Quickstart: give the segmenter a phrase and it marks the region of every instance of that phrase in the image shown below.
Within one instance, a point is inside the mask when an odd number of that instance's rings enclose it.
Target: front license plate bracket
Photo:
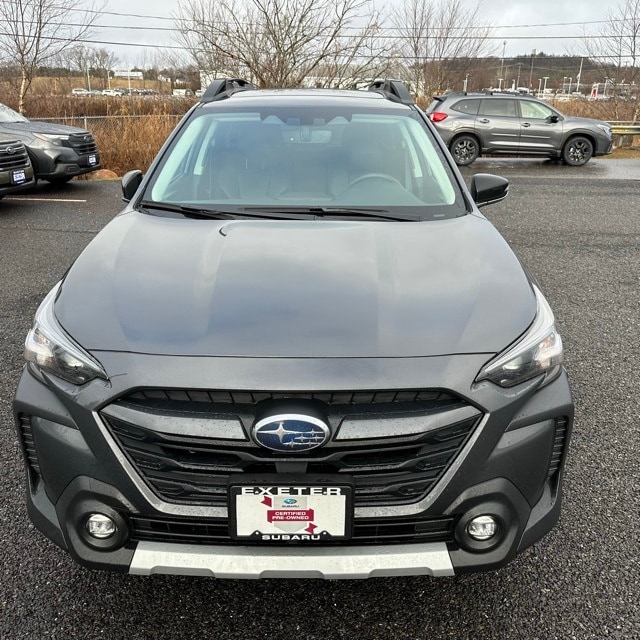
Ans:
[[[350,478],[330,476],[283,476],[253,476],[240,481],[232,479],[229,484],[229,533],[233,540],[268,544],[279,543],[317,543],[348,540],[352,536],[353,522],[353,483]]]

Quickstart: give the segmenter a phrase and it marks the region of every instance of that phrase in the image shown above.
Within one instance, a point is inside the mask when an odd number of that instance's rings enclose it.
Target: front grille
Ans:
[[[547,476],[547,478],[552,478],[559,468],[561,463],[566,442],[567,430],[567,417],[558,417],[555,422],[555,433],[554,444]]]
[[[140,390],[119,401],[103,410],[102,417],[110,432],[133,466],[156,494],[165,501],[191,505],[226,506],[229,480],[244,475],[287,473],[342,476],[352,477],[355,487],[355,506],[397,505],[416,502],[427,494],[453,461],[480,420],[481,413],[447,392],[427,390],[317,393],[299,393]],[[258,414],[262,414],[274,403],[303,401],[326,416],[334,438],[323,447],[295,454],[274,452],[260,447],[247,437]],[[346,420],[371,419],[387,424],[406,416],[423,421],[438,419],[439,423],[427,432],[408,435],[400,430],[385,438],[336,439],[335,434]],[[226,440],[154,429],[153,415],[173,416],[177,424],[186,417],[193,419],[210,418],[236,422],[242,439]],[[126,420],[115,408],[129,409]]]
[[[322,542],[313,545],[378,544],[421,543],[440,542],[453,542],[454,517],[437,517],[427,518],[421,517],[389,520],[355,519],[353,535],[350,541]],[[193,519],[164,517],[158,518],[146,518],[132,515],[129,519],[131,527],[131,540],[136,541],[149,541],[165,543],[221,545],[235,544],[229,536],[228,520],[224,519],[207,519],[197,520]],[[265,544],[251,541],[242,541],[242,545]]]
[[[97,153],[98,149],[92,134],[88,133],[80,134],[71,134],[69,137],[69,145],[80,155],[94,154]]]
[[[0,142],[0,171],[8,171],[20,169],[28,167],[30,163],[27,152],[23,144],[18,141],[12,141],[8,142]]]
[[[41,474],[40,468],[33,436],[31,421],[31,417],[25,414],[20,414],[18,418],[18,427],[19,435],[24,452],[26,461],[32,480],[37,479]]]

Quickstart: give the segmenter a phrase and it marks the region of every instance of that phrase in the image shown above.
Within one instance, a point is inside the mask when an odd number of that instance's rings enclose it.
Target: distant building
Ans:
[[[144,72],[140,71],[115,70],[113,73],[113,77],[118,78],[125,78],[129,79],[143,80],[143,73]]]

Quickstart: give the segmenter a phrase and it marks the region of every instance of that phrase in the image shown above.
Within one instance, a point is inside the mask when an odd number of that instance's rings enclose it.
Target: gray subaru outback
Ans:
[[[573,405],[563,362],[563,348],[548,302],[503,238],[477,208],[505,198],[509,182],[487,174],[475,176],[469,191],[432,125],[399,81],[375,82],[369,91],[257,90],[244,81],[224,79],[213,83],[176,129],[143,179],[138,170],[123,177],[123,195],[129,203],[92,241],[41,304],[25,345],[26,364],[15,396],[14,411],[26,467],[28,511],[36,527],[85,566],[139,574],[172,573],[242,578],[273,577],[355,578],[419,574],[443,576],[500,567],[549,531],[559,517],[563,471],[573,418]]]
[[[591,119],[564,115],[548,104],[529,95],[506,93],[483,92],[479,93],[451,93],[436,97],[425,111],[448,147],[458,165],[469,165],[482,154],[500,154],[544,156],[561,159],[568,165],[579,166],[586,164],[592,157],[612,153],[611,127],[607,122]]]

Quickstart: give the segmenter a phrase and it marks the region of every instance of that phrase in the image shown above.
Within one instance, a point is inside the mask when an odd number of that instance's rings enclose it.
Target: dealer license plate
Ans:
[[[282,485],[274,486],[266,484],[264,486],[252,485],[239,486],[234,484],[230,488],[230,534],[234,539],[267,542],[298,542],[309,543],[350,538],[353,515],[352,498],[352,487],[345,485]]]
[[[26,175],[24,170],[17,170],[12,172],[12,183],[15,184],[20,184],[26,182]]]
[[[93,154],[88,156],[88,164],[91,165],[95,165],[97,162],[97,158],[95,154]]]

